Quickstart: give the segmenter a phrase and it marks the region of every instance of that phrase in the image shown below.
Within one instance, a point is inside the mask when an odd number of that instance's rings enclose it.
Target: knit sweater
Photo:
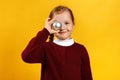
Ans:
[[[46,42],[47,39],[50,34],[47,29],[44,28],[42,31],[38,32],[38,34],[33,38],[32,39],[22,53],[22,58],[25,62],[30,63],[40,63],[42,64],[41,79],[42,80],[92,80],[92,75],[90,67],[90,63],[88,54],[86,48],[82,45],[75,42],[72,45],[68,46],[63,46],[56,44],[53,42]]]

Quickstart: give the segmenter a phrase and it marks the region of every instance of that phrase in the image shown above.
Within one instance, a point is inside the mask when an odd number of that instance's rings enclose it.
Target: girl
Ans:
[[[25,62],[30,63],[41,63],[42,65],[41,80],[92,80],[92,76],[90,67],[90,63],[88,54],[85,47],[82,45],[75,42],[73,38],[71,38],[71,34],[73,29],[74,23],[74,17],[72,12],[68,7],[62,6],[56,6],[51,12],[48,19],[46,21],[44,29],[37,34],[29,43],[27,47],[25,49],[22,54],[22,58]],[[55,21],[59,21],[62,25],[62,26],[59,30],[55,30],[53,27],[53,24]],[[48,42],[46,42],[47,39],[50,34],[50,41]],[[54,41],[53,37],[55,34],[56,39]]]

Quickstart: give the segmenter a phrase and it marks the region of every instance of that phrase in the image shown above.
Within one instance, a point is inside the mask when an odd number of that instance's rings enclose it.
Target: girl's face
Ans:
[[[54,18],[58,21],[62,23],[62,27],[59,32],[55,33],[56,38],[61,40],[70,39],[73,28],[74,25],[72,20],[71,17],[70,13],[67,11],[62,12],[64,13],[59,14],[55,14],[53,18]]]

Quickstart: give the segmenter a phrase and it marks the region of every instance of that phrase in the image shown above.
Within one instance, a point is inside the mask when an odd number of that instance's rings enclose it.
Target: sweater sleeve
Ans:
[[[81,68],[82,74],[82,80],[93,80],[92,75],[91,69],[90,66],[90,62],[88,53],[85,47],[83,45],[82,50],[83,51],[82,58],[82,68],[81,66],[82,70]]]
[[[46,42],[47,39],[49,34],[50,34],[47,29],[44,28],[42,31],[38,32],[38,34],[33,38],[31,40],[27,46],[23,51],[21,56],[22,56],[23,61],[27,62],[28,63],[43,63],[44,61],[45,56],[44,51],[44,47],[43,47],[45,42]]]

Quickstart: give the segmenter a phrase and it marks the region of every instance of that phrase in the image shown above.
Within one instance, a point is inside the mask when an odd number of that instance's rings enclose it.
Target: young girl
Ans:
[[[51,12],[48,19],[46,21],[44,29],[37,34],[29,43],[27,47],[25,49],[22,54],[22,58],[25,62],[30,63],[41,63],[42,65],[41,80],[92,80],[92,76],[90,67],[90,63],[88,54],[85,47],[82,45],[75,42],[73,38],[71,38],[71,34],[73,29],[74,23],[74,17],[72,12],[68,7],[62,6],[56,6]],[[56,30],[53,28],[53,24],[55,21],[59,21],[62,25],[62,26],[60,29]],[[46,42],[47,39],[50,34],[50,41],[48,42]],[[54,41],[53,37],[55,34],[56,39]]]

